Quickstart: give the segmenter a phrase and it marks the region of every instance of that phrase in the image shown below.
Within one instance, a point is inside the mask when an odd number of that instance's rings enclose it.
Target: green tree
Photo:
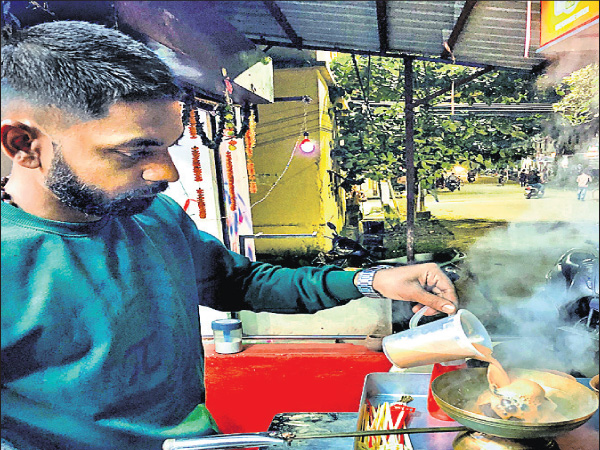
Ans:
[[[573,125],[575,126],[593,122],[598,130],[598,124],[599,112],[598,108],[599,100],[599,65],[594,63],[576,71],[563,79],[561,83],[556,89],[557,94],[562,97],[559,101],[553,104],[554,110],[559,113]]]
[[[595,63],[582,68],[563,78],[555,90],[560,99],[553,104],[553,108],[558,114],[553,122],[548,123],[547,132],[554,139],[558,154],[573,153],[575,144],[597,138],[599,131],[599,65]],[[547,84],[545,77],[539,83]]]
[[[341,55],[332,64],[332,70],[339,84],[350,99],[348,109],[344,110],[337,104],[332,111],[337,115],[340,131],[334,152],[350,180],[357,183],[366,177],[375,180],[389,179],[403,175],[405,166],[404,153],[404,104],[403,61],[397,58],[357,57],[355,65],[350,55]],[[429,104],[418,108],[415,117],[415,165],[419,182],[422,187],[432,186],[440,174],[458,164],[471,169],[511,165],[534,151],[532,137],[540,133],[542,120],[538,115],[518,118],[469,116],[459,118],[436,114],[430,106],[449,101],[450,94],[446,94],[432,100]],[[535,88],[535,75],[502,71],[488,73],[456,89],[453,100],[457,103],[512,103],[540,101],[540,94]],[[414,61],[415,98],[421,98],[477,71],[479,69],[421,61]],[[357,68],[361,75],[362,87],[356,74]]]

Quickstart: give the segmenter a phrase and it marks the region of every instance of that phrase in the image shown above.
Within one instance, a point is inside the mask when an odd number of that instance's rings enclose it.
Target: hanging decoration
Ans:
[[[215,107],[212,113],[216,120],[215,132],[212,140],[208,137],[199,121],[197,109],[200,103],[193,88],[187,89],[183,101],[184,105],[183,116],[184,125],[188,126],[191,138],[196,140],[199,136],[203,145],[213,150],[218,151],[223,140],[227,141],[227,149],[225,165],[228,184],[228,190],[231,201],[230,208],[233,212],[237,209],[235,185],[233,170],[233,160],[230,152],[236,150],[238,143],[237,139],[243,139],[246,144],[248,138],[253,143],[250,149],[250,157],[254,146],[257,111],[247,103],[243,106],[241,126],[238,131],[235,124],[233,103],[230,96],[233,92],[233,84],[223,68],[225,90],[224,91],[226,102]],[[203,181],[203,175],[200,163],[200,149],[195,145],[191,150],[194,179],[197,183]],[[187,200],[186,207],[193,201],[197,201],[201,218],[206,218],[206,207],[203,190],[198,187],[196,200]],[[255,179],[254,165],[251,160],[248,166],[250,183],[249,188],[251,193],[255,193],[257,189]],[[246,137],[251,126],[251,137]]]
[[[252,110],[249,117],[248,128],[244,136],[244,145],[246,153],[247,161],[247,168],[249,184],[249,192],[253,194],[257,193],[257,189],[256,176],[254,164],[252,160],[254,147],[256,143],[256,122],[254,117],[254,113]]]
[[[204,196],[204,192],[202,188],[198,188],[197,191],[197,198],[196,200],[198,204],[199,214],[200,218],[206,218],[207,214],[206,209],[206,205]]]
[[[230,200],[230,211],[236,211],[237,207],[234,175],[233,170],[233,164],[231,151],[235,151],[237,142],[235,139],[236,135],[234,119],[234,112],[232,102],[230,95],[233,91],[233,88],[225,68],[223,68],[222,71],[224,78],[225,89],[224,91],[226,103],[224,107],[224,132],[223,138],[227,142],[226,159],[226,169],[228,184],[228,189]]]
[[[201,165],[200,164],[200,155],[199,148],[195,146],[193,147],[192,148],[192,160],[194,175],[194,181],[199,182],[203,181]]]
[[[194,180],[197,182],[203,181],[199,147],[193,146],[191,150],[192,156],[192,164],[194,176]],[[192,107],[189,112],[189,130],[191,139],[198,139],[198,124],[197,111],[195,107]],[[206,205],[204,197],[204,193],[202,188],[197,188],[197,194],[196,201],[198,205],[199,215],[200,219],[205,219],[207,217],[206,210]]]

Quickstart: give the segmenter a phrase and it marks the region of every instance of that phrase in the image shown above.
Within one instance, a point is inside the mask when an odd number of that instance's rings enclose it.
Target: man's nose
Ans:
[[[175,166],[171,157],[168,153],[165,153],[157,156],[154,161],[147,164],[143,171],[142,178],[147,181],[158,182],[162,181],[173,182],[177,181],[179,178],[179,174],[177,169]]]

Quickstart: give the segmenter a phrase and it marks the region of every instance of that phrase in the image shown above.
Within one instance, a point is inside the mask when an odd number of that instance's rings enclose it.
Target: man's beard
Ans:
[[[168,183],[164,181],[145,188],[131,190],[111,198],[100,188],[83,183],[64,160],[60,147],[54,143],[54,154],[45,184],[63,204],[89,215],[100,217],[108,215],[117,216],[131,216],[144,211],[150,206],[157,194],[167,189]]]

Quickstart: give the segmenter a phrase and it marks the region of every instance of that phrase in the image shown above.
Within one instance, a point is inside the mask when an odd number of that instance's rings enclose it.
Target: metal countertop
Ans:
[[[275,416],[269,429],[271,431],[289,431],[298,435],[309,434],[356,431],[358,416],[358,412],[308,413],[283,413]],[[599,413],[597,410],[593,417],[581,427],[555,439],[561,450],[598,450],[599,428]],[[354,450],[354,438],[331,438],[327,439],[293,440],[290,445],[285,445],[277,448],[287,448],[295,450]],[[452,450],[452,442],[457,433],[444,433],[416,434],[410,436],[414,450]],[[453,421],[442,421],[429,417],[426,411],[426,398],[415,398],[411,405],[426,413],[415,416],[410,425],[416,427],[449,426],[460,425]],[[577,378],[579,382],[589,387],[590,378]]]

